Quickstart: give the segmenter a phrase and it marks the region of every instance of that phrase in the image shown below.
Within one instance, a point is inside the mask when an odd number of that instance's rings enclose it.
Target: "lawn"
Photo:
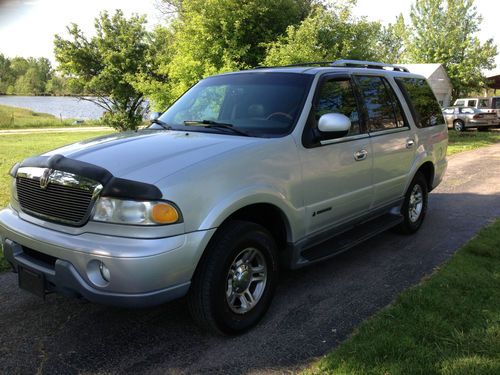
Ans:
[[[60,119],[50,114],[34,112],[28,109],[14,107],[2,105],[0,105],[0,129],[38,128],[45,127],[60,127],[75,126],[73,119]],[[97,121],[86,120],[83,126],[89,126],[100,125]]]
[[[386,375],[403,374],[500,374],[500,219],[494,224],[484,229],[429,278],[417,286],[402,293],[395,302],[361,325],[352,337],[306,372],[308,374],[382,374]]]
[[[459,152],[471,150],[481,147],[491,145],[491,144],[500,142],[500,131],[495,131],[481,132],[469,130],[464,132],[457,132],[453,130],[449,130],[449,138],[448,155],[452,155]]]
[[[56,133],[47,135],[43,134],[30,134],[16,135],[12,134],[6,135],[0,135],[0,208],[6,206],[9,200],[10,194],[9,185],[10,177],[8,173],[10,169],[16,162],[20,161],[29,156],[42,153],[66,144],[72,143],[82,139],[94,137],[111,132],[100,132]],[[7,265],[0,256],[0,271],[6,269]]]

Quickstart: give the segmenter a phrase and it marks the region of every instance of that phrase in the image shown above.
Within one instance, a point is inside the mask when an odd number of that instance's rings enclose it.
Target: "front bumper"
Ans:
[[[187,293],[191,279],[202,253],[215,230],[199,231],[172,237],[149,239],[136,239],[89,233],[73,235],[52,230],[21,219],[15,210],[8,208],[0,211],[0,233],[5,256],[16,272],[19,266],[42,273],[45,278],[47,292],[55,291],[63,294],[82,296],[91,301],[104,304],[128,307],[142,307],[156,305],[181,297]],[[95,262],[102,262],[109,270],[111,276],[109,282],[95,281]]]

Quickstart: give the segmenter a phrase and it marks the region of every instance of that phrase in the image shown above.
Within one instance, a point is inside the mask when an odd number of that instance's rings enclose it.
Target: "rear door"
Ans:
[[[356,75],[356,81],[362,100],[373,152],[373,199],[371,205],[372,209],[383,208],[396,202],[403,196],[410,170],[415,157],[415,143],[414,134],[403,111],[401,104],[387,78],[373,75]]]

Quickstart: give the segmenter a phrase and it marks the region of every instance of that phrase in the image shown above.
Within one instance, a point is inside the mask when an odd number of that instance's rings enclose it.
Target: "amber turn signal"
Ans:
[[[152,208],[151,215],[151,219],[155,222],[159,224],[169,224],[177,222],[179,218],[179,215],[175,207],[167,203],[162,202],[155,204]]]

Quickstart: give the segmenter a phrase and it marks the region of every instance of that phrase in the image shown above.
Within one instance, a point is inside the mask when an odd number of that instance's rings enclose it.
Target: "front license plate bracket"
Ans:
[[[43,273],[29,269],[19,266],[18,269],[18,284],[20,288],[38,296],[44,299],[45,297],[45,277]]]

